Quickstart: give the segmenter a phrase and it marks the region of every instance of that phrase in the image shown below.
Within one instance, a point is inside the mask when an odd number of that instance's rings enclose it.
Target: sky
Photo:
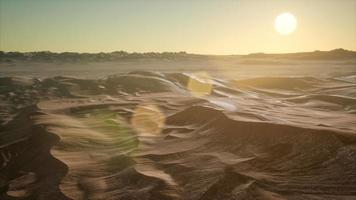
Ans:
[[[259,52],[274,53],[301,52],[319,50],[329,50],[337,48],[356,50],[356,0],[191,0],[0,0],[0,51],[19,51],[23,52],[34,51],[73,52],[109,52],[122,50],[130,52],[174,52],[185,51],[190,53],[207,54],[245,54]],[[275,18],[280,14],[286,12],[292,13],[297,18],[297,26],[296,31],[288,35],[281,35],[275,30],[274,25]]]

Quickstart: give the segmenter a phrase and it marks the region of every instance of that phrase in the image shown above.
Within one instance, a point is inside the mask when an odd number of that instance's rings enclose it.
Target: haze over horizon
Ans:
[[[0,200],[135,200],[288,200],[356,200],[356,0],[0,0]]]
[[[45,1],[39,0],[27,1],[15,0],[11,1],[0,0],[0,50],[25,52],[38,51],[65,52],[110,52],[121,50],[132,52],[177,52],[184,51],[190,53],[223,55],[256,53],[260,52],[269,53],[281,53],[308,52],[317,50],[326,51],[339,48],[356,51],[356,0],[333,1],[329,0],[301,1],[212,1],[165,1],[157,0],[148,2],[140,1],[74,1]],[[296,17],[297,27],[293,33],[285,36],[278,33],[274,28],[275,17],[284,12],[292,13]]]
[[[329,52],[338,51],[340,50],[346,52],[356,52],[355,50],[351,50],[342,48],[337,48],[323,51],[325,50],[320,50],[316,49],[312,51],[289,52],[280,52],[276,53],[266,52],[252,52],[244,54],[210,54],[194,53],[183,51],[171,51],[151,52],[134,52],[136,51],[131,52],[123,50],[118,50],[110,51],[104,52],[106,51],[90,52],[86,52],[66,51],[51,51],[47,50],[29,51],[2,51],[0,48],[0,52],[8,53],[12,52],[16,52],[24,54],[28,53],[32,53],[47,52],[55,54],[69,53],[86,54],[102,54],[100,53],[108,54],[118,52],[125,52],[129,54],[136,54],[134,53],[141,54],[148,54],[152,53],[156,54],[171,53],[182,53],[194,55],[211,56],[242,56],[256,54],[268,54],[272,55],[277,54],[294,54],[303,53],[324,52]]]

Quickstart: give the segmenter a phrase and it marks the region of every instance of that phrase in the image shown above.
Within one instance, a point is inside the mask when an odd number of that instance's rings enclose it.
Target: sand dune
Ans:
[[[160,73],[137,71],[129,73],[115,75],[100,79],[85,79],[60,76],[41,79],[13,77],[0,78],[1,121],[0,134],[0,194],[1,199],[155,199],[189,199],[194,200],[219,199],[352,199],[356,199],[356,111],[355,81],[351,76],[325,77],[262,77],[242,78],[234,80],[198,73]]]

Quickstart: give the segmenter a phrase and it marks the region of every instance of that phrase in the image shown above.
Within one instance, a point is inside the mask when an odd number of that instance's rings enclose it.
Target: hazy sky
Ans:
[[[91,52],[107,52],[121,50],[132,52],[139,52],[186,51],[192,53],[215,54],[244,54],[254,52],[291,52],[321,50],[328,50],[336,48],[342,48],[356,50],[356,0],[212,0],[0,0],[0,49],[4,51],[41,51],[46,50],[59,52],[66,51]],[[283,37],[274,30],[274,21],[277,15],[284,12],[290,12],[297,18],[298,26],[295,32]]]

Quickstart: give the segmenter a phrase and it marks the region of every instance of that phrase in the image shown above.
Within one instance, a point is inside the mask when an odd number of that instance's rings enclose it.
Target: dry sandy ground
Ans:
[[[171,73],[131,72],[99,79],[91,79],[64,77],[34,78],[0,77],[0,153],[0,199],[39,199],[43,200],[54,199],[158,200],[169,199],[206,200],[250,199],[273,200],[291,199],[295,200],[314,199],[347,200],[356,199],[356,73],[330,76],[273,76],[241,78],[237,79],[217,77],[212,73]]]

